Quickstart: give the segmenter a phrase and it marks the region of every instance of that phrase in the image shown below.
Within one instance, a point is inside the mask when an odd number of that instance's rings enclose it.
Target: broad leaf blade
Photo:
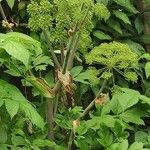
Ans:
[[[6,99],[5,102],[5,106],[7,111],[11,118],[11,119],[17,114],[19,107],[19,103],[15,101],[8,99]]]
[[[12,9],[13,5],[14,7],[15,0],[6,0],[10,8]]]
[[[22,94],[19,90],[19,89],[3,80],[0,80],[0,98],[5,100],[5,103],[9,98],[9,100],[14,101],[20,105],[19,109],[24,112],[27,117],[31,120],[31,122],[40,128],[43,129],[45,124],[44,123],[43,119],[38,113],[36,110],[28,101]],[[9,110],[12,109],[14,108],[9,108]],[[11,107],[10,104],[9,107]],[[7,96],[7,100],[6,98]]]
[[[93,32],[93,35],[99,39],[102,40],[111,40],[111,37],[107,34],[106,34],[103,32],[99,30],[97,30]]]
[[[3,44],[3,48],[5,49],[8,54],[20,61],[21,61],[27,68],[29,59],[30,55],[29,52],[23,45],[18,42],[11,40],[5,40]]]

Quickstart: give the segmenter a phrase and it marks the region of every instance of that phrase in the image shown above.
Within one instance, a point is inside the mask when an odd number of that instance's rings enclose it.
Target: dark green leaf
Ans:
[[[113,11],[114,15],[121,20],[126,24],[131,24],[131,23],[127,15],[123,12],[120,10],[116,10],[118,11]]]
[[[99,39],[102,40],[111,40],[111,37],[107,34],[106,34],[103,32],[99,30],[97,30],[93,32],[93,35]]]
[[[121,27],[119,22],[114,20],[115,19],[109,19],[107,22],[109,27],[110,27],[114,30],[121,34],[122,34],[122,32]]]
[[[144,26],[141,19],[139,18],[141,17],[137,17],[134,23],[135,23],[135,27],[137,31],[139,34],[143,31],[144,27]]]

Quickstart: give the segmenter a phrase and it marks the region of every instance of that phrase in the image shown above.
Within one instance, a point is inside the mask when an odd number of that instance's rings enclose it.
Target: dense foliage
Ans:
[[[149,127],[150,107],[150,48],[150,21],[149,17],[150,13],[150,0],[57,0],[0,0],[1,23],[0,44],[0,115],[0,150],[44,150],[48,149],[53,150],[124,150],[146,150],[150,149],[150,131]]]

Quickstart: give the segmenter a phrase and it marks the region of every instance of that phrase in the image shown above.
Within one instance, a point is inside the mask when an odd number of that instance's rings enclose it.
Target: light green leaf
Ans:
[[[150,105],[150,98],[146,96],[142,95],[141,96],[140,94],[139,99],[143,101],[141,102],[148,103],[146,104]]]
[[[128,141],[127,140],[123,140],[120,144],[118,148],[118,150],[128,150]]]
[[[124,140],[120,143],[115,143],[110,146],[107,150],[128,150],[128,145],[129,145],[127,140],[126,139]]]
[[[89,84],[88,80],[89,78],[89,74],[87,72],[83,72],[81,73],[73,79],[75,80],[73,81],[84,83],[85,84]]]
[[[65,150],[65,148],[58,145],[54,142],[49,140],[47,140],[37,139],[33,141],[33,144],[39,147],[50,147],[55,149],[56,150]]]
[[[146,77],[147,79],[150,75],[150,62],[148,62],[147,64],[146,62],[145,69]]]
[[[28,50],[21,44],[15,41],[11,40],[5,40],[3,43],[3,47],[9,55],[10,55],[20,61],[23,62],[23,63],[27,68],[28,64],[28,63],[30,55]]]
[[[97,140],[102,146],[106,148],[107,147],[112,144],[113,140],[113,136],[109,129],[105,127],[99,129],[101,130],[97,132],[97,133],[99,137],[98,139],[97,137]]]
[[[113,11],[114,15],[121,20],[126,24],[131,24],[131,23],[127,15],[123,12],[119,10],[115,11]]]
[[[148,138],[148,134],[146,132],[142,131],[137,131],[135,134],[135,141],[139,142],[146,143]]]
[[[10,99],[6,99],[5,102],[5,106],[7,111],[11,118],[11,119],[17,114],[19,107],[19,103]]]
[[[70,72],[73,77],[75,77],[80,74],[80,73],[83,69],[83,66],[76,66],[72,68]]]
[[[111,37],[107,34],[106,34],[103,32],[99,30],[97,30],[93,32],[93,35],[99,39],[102,40],[111,40]]]
[[[36,55],[40,55],[42,52],[41,46],[40,42],[39,42],[36,40],[25,34],[17,32],[10,32],[4,35],[5,40],[4,38],[5,41],[10,40],[16,41],[17,42],[23,45],[29,50],[32,52],[33,52],[33,50]]]
[[[145,115],[144,114],[142,111],[141,111],[135,108],[128,110],[122,113],[120,116],[122,120],[128,123],[132,123],[140,125],[144,125],[144,121],[140,118]]]
[[[12,134],[11,140],[13,145],[15,146],[19,146],[26,145],[27,144],[24,138],[20,136],[15,136],[17,135]]]
[[[110,27],[119,33],[122,34],[122,32],[121,28],[120,23],[116,21],[113,19],[109,19],[107,22],[109,27]]]
[[[116,91],[113,96],[111,101],[110,104],[112,111],[116,114],[118,114],[125,111],[127,109],[133,106],[138,103],[140,94],[139,92],[131,89],[124,88],[120,88],[119,87],[120,91]]]
[[[12,9],[13,5],[14,7],[15,0],[6,0],[10,8]]]
[[[143,54],[140,58],[141,59],[146,58],[144,59],[150,60],[150,54],[148,53]]]
[[[34,66],[37,66],[41,64],[45,64],[48,65],[49,64],[53,66],[53,63],[50,57],[46,56],[45,56],[41,54],[42,55],[37,56],[34,60],[33,62]]]
[[[130,146],[128,150],[143,150],[143,143],[141,142],[136,142],[138,141],[135,142]]]

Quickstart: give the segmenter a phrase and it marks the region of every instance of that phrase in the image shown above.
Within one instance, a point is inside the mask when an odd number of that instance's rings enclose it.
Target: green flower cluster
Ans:
[[[99,18],[100,20],[103,19],[106,21],[110,16],[110,12],[109,11],[105,5],[101,3],[98,3],[94,5],[94,10],[95,16]]]
[[[79,46],[79,50],[82,54],[86,54],[88,49],[92,49],[93,47],[92,40],[89,34],[89,32],[82,32],[80,37]]]
[[[111,78],[112,74],[113,75],[110,71],[109,69],[108,71],[104,71],[101,76],[101,78],[106,79],[106,80],[110,78]]]
[[[99,83],[99,79],[98,76],[100,72],[98,71],[100,70],[95,69],[97,68],[91,67],[90,68],[89,67],[87,71],[86,71],[88,75],[88,79],[91,85],[94,86],[98,84]]]
[[[36,31],[40,29],[46,29],[50,27],[52,23],[51,10],[52,12],[52,6],[48,0],[41,0],[39,3],[34,1],[31,1],[31,2],[28,6],[27,10],[30,16],[29,20],[28,25],[31,30]]]
[[[134,69],[138,68],[138,55],[130,50],[129,46],[127,44],[123,44],[119,42],[114,42],[110,43],[104,43],[99,46],[95,47],[90,53],[86,55],[86,62],[90,64],[94,64],[93,63],[104,65],[107,71],[102,74],[102,77],[108,79],[106,78],[111,77],[112,68],[113,69],[120,70],[119,73],[128,69],[130,70],[134,68]],[[136,81],[137,79],[136,73],[130,72],[126,72],[124,76],[127,77],[125,78],[132,81]]]
[[[78,24],[84,17],[85,13],[84,13],[91,4],[92,6],[92,1],[90,0],[54,0],[54,1],[56,8],[55,18],[56,22],[55,31],[53,35],[56,36],[56,39],[60,38],[59,39],[59,40],[64,38],[64,39],[68,37],[67,33],[70,29],[74,31],[73,26],[74,28],[78,21]],[[92,25],[91,21],[92,13],[90,10],[88,13],[88,18],[87,16],[85,23],[86,21],[86,27],[83,27],[90,30],[92,29]]]
[[[134,82],[137,82],[138,78],[136,73],[132,71],[131,71],[124,73],[124,75],[126,79],[126,80]]]
[[[108,10],[102,3],[94,4],[93,0],[52,0],[54,1],[46,0],[31,0],[31,3],[29,4],[27,9],[30,17],[28,25],[30,29],[34,30],[45,29],[49,28],[50,30],[50,35],[51,33],[50,39],[51,41],[56,43],[61,41],[65,42],[69,35],[69,31],[73,31],[76,24],[80,25],[79,30],[84,33],[81,37],[83,41],[83,42],[80,43],[81,50],[85,47],[83,43],[84,41],[89,42],[91,43],[89,35],[89,33],[85,35],[85,33],[90,32],[92,30],[93,26],[92,22],[92,18],[94,14],[99,18],[105,20],[109,18],[110,14]],[[89,10],[86,19],[84,20],[84,24],[82,27],[81,24],[83,23],[83,19],[85,15],[87,10]]]

